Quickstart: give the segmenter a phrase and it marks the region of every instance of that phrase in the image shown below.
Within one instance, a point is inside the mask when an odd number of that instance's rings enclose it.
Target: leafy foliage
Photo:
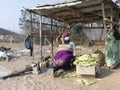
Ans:
[[[31,13],[25,10],[21,10],[21,17],[19,19],[19,25],[21,29],[22,29],[25,34],[30,34],[32,31],[40,29],[39,28],[39,19],[40,19],[38,15]]]

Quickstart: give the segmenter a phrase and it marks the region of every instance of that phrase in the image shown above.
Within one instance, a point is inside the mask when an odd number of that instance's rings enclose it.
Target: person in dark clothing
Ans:
[[[113,36],[114,36],[116,40],[120,40],[120,34],[118,30],[118,25],[115,24],[113,27],[114,32]]]
[[[25,47],[30,50],[30,55],[31,57],[33,53],[33,49],[32,38],[29,34],[25,40]]]

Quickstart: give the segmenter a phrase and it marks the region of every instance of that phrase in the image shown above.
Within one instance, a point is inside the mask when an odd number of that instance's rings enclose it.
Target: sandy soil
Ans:
[[[95,81],[95,83],[91,85],[87,86],[79,84],[77,84],[76,79],[78,80],[82,78],[80,77],[76,77],[75,74],[75,70],[74,70],[71,72],[66,73],[64,76],[56,78],[55,79],[51,73],[49,73],[49,68],[48,71],[42,72],[42,73],[38,75],[28,74],[14,77],[5,79],[6,80],[0,80],[0,90],[120,90],[120,77],[119,79],[120,73],[120,67],[118,66],[119,67],[115,69],[101,68],[101,74],[96,78],[93,77],[89,79],[91,80],[91,79]],[[12,72],[17,71],[26,67],[26,65],[29,65],[33,62],[37,62],[39,60],[39,56],[36,55],[34,59],[28,55],[26,56],[20,56],[19,58],[15,58],[8,62],[4,61],[0,61],[0,68],[2,68],[4,67],[12,71]],[[20,44],[14,44],[12,45],[0,43],[0,46],[3,45],[7,47],[10,47],[15,50],[15,49],[19,50],[18,49],[24,48],[24,45]],[[86,77],[87,79],[89,78],[87,77]],[[81,54],[80,52],[79,54]]]

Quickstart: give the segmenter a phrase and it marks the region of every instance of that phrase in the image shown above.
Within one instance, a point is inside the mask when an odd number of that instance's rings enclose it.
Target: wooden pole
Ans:
[[[42,16],[40,16],[40,29],[39,33],[40,37],[40,51],[41,63],[43,61],[42,56]]]
[[[102,28],[100,36],[99,43],[102,39],[103,31],[103,28]]]
[[[34,55],[33,51],[34,53],[33,44],[33,34],[32,21],[32,13],[30,12],[31,24],[31,34],[30,32],[31,36],[30,34],[31,40],[31,47],[30,52],[30,56],[32,56],[33,61],[34,59]]]
[[[105,14],[104,3],[102,3],[102,9],[103,21],[104,26],[105,38],[105,45],[107,41],[106,33],[107,29],[106,25],[106,21],[104,20],[105,16]]]
[[[113,13],[113,8],[111,8],[111,13],[110,20],[113,21],[113,15],[112,17]],[[110,28],[112,31],[113,27],[113,24],[111,22],[110,24]]]
[[[52,43],[51,47],[52,51],[52,60],[54,58],[53,47],[53,26],[52,28],[53,23],[53,19],[51,19],[51,39]]]
[[[11,34],[10,39],[10,44],[12,47],[13,40],[13,36]]]
[[[116,25],[120,26],[120,24],[119,24],[116,22],[109,20],[111,19],[105,18],[104,19],[104,20],[110,23],[116,24]]]

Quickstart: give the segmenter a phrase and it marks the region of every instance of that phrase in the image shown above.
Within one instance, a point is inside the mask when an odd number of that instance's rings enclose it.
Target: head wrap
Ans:
[[[63,39],[66,41],[70,40],[70,37],[68,36]]]
[[[70,40],[70,37],[68,36],[64,38],[64,42],[65,44],[69,44]]]
[[[70,41],[70,36],[68,32],[64,32],[62,35],[61,39],[62,41],[62,43],[68,44]]]
[[[65,37],[69,36],[69,33],[68,32],[64,32],[63,35],[63,37]]]

